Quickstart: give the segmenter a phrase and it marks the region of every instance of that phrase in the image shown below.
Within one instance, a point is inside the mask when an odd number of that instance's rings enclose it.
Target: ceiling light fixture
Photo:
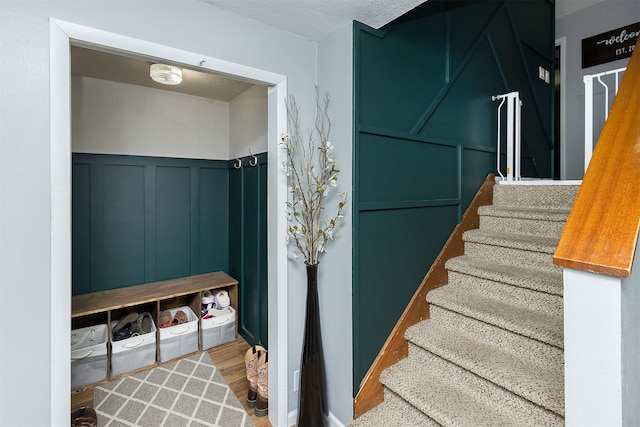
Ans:
[[[150,67],[150,77],[155,81],[162,84],[169,85],[176,85],[181,83],[182,79],[182,71],[179,67],[163,64],[152,64]]]

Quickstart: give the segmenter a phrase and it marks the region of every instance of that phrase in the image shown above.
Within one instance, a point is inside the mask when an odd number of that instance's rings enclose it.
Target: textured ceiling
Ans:
[[[425,0],[198,0],[217,8],[249,18],[313,41],[321,41],[353,19],[375,28],[381,27],[420,5]],[[187,69],[183,69],[183,83],[176,86],[166,86],[153,82],[149,76],[149,66],[151,62],[142,59],[113,54],[73,46],[72,53],[72,74],[144,86],[215,99],[228,102],[249,88],[250,84],[232,80],[219,76]],[[566,15],[604,0],[555,0],[557,18]]]
[[[360,21],[374,28],[378,28],[400,16],[423,2],[422,0],[200,0],[217,8],[249,18],[313,41],[320,41],[352,20]],[[74,46],[71,52],[71,65],[72,75],[89,77],[143,86],[229,102],[253,85],[247,83],[233,80],[216,75],[183,68],[183,82],[175,86],[160,85],[149,78],[149,60]]]
[[[204,2],[220,9],[244,16],[313,41],[319,41],[323,40],[336,30],[353,20],[361,22],[375,28],[379,28],[418,6],[426,0],[254,0],[203,0]]]

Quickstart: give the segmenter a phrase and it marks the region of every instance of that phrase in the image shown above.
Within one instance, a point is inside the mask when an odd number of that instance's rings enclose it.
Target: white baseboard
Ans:
[[[328,426],[331,427],[347,427],[335,417],[331,412],[329,412],[328,419],[329,423]],[[297,410],[288,413],[288,422],[287,426],[294,426],[297,420]]]

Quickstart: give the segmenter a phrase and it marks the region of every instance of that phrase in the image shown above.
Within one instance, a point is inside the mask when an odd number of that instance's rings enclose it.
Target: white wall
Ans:
[[[345,425],[352,420],[353,413],[352,300],[352,270],[350,261],[352,257],[352,160],[353,134],[352,122],[353,110],[353,33],[352,24],[348,24],[318,46],[318,85],[321,94],[328,92],[330,96],[330,106],[329,113],[332,120],[331,141],[335,147],[334,154],[339,169],[338,186],[334,191],[333,196],[345,191],[348,196],[343,222],[340,229],[322,261],[319,279],[319,299],[321,303],[321,323],[328,376],[328,387],[330,391],[328,398],[331,415]]]
[[[58,231],[51,228],[50,119],[50,92],[56,89],[50,86],[50,17],[250,67],[286,76],[288,89],[304,106],[313,105],[317,66],[317,44],[236,15],[222,12],[201,1],[163,1],[158,8],[156,2],[69,1],[55,0],[45,2],[1,0],[0,5],[0,73],[3,77],[0,83],[0,259],[0,319],[3,325],[20,325],[0,328],[0,425],[22,425],[26,413],[32,425],[56,425],[60,419],[50,420],[52,404],[68,393],[64,386],[59,389],[49,383],[57,366],[51,366],[53,344],[49,334],[51,311],[49,302],[56,293],[51,287],[52,270],[61,266],[51,265],[51,236]],[[290,390],[292,371],[299,366],[299,345],[292,350],[298,357],[290,357],[285,388]],[[292,330],[302,322],[298,312],[288,313],[287,323]],[[351,116],[334,115],[334,126],[350,126]],[[340,271],[350,271],[351,257],[334,261]],[[292,292],[289,298],[291,305],[303,305],[300,293]],[[290,290],[302,284],[289,280]],[[349,278],[344,278],[344,286],[351,287]],[[344,175],[349,177],[350,171],[345,164]]]
[[[640,323],[640,242],[636,247],[631,276],[622,281],[622,346],[621,350],[622,354],[622,421],[624,426],[635,426],[640,425],[640,387],[640,335],[637,330]]]
[[[82,153],[132,155],[221,160],[229,160],[229,103],[210,99],[150,88],[91,78],[74,76],[72,80],[72,151]],[[262,112],[263,119],[266,123],[266,107]]]
[[[567,427],[608,426],[621,426],[622,415],[621,342],[622,319],[621,310],[621,279],[585,271],[565,268],[563,272],[564,292],[564,342],[565,376],[565,423]]]
[[[262,153],[267,151],[267,92],[265,87],[256,85],[238,96],[229,103],[229,136],[230,140],[229,155],[229,159],[245,157],[251,154]]]
[[[583,76],[626,66],[628,59],[616,61],[588,68],[582,69],[581,40],[589,37],[640,21],[640,2],[636,0],[605,0],[596,4],[563,16],[556,19],[556,39],[566,37],[566,61],[562,68],[566,74],[566,138],[564,162],[565,169],[562,174],[564,179],[581,179],[584,173],[584,91]]]

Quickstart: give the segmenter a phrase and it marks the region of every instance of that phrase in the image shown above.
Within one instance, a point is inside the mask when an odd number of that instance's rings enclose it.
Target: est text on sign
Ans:
[[[582,68],[585,68],[625,58],[630,57],[640,37],[640,22],[620,28],[594,36],[582,40]]]

